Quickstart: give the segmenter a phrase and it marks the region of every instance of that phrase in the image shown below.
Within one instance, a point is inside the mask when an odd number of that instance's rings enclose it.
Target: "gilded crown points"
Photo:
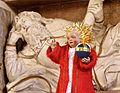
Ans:
[[[91,26],[89,26],[83,23],[78,22],[74,22],[76,23],[73,23],[73,25],[69,27],[66,27],[65,31],[67,32],[78,31],[79,33],[81,43],[85,44],[86,43],[91,43],[92,39],[92,31],[90,29]]]

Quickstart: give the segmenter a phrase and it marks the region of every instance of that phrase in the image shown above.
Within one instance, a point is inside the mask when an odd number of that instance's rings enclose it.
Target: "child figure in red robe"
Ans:
[[[60,75],[57,87],[56,93],[95,93],[94,88],[92,82],[92,68],[95,66],[97,58],[96,53],[92,48],[90,54],[88,58],[78,58],[78,57],[75,52],[75,48],[80,41],[79,35],[78,31],[73,29],[69,29],[69,31],[66,31],[67,43],[66,45],[62,46],[60,46],[58,42],[54,41],[51,44],[48,48],[47,51],[47,56],[54,62],[60,65]]]

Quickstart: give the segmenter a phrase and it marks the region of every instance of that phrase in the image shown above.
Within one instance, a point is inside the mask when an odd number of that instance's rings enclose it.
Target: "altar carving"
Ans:
[[[27,91],[29,92],[33,91],[37,93],[48,93],[55,92],[56,88],[57,81],[59,76],[59,72],[58,65],[53,64],[46,56],[45,58],[45,50],[48,46],[49,44],[49,40],[53,39],[51,38],[55,38],[57,39],[61,42],[65,41],[64,34],[66,32],[61,32],[64,27],[65,26],[71,23],[71,22],[60,19],[47,19],[43,17],[38,13],[34,12],[29,12],[25,11],[17,15],[15,18],[15,22],[9,34],[9,35],[6,46],[5,57],[5,63],[7,74],[8,80],[9,78],[9,82],[7,85],[7,89],[8,93],[17,93],[18,91],[23,93],[23,92]],[[15,49],[19,49],[19,46],[16,44],[19,44],[19,40],[25,41],[26,43],[26,45],[23,44],[22,46],[24,46],[23,49],[17,50]],[[55,23],[57,27],[54,27],[52,26],[55,25]],[[56,24],[56,23],[57,22],[60,24]],[[51,29],[52,31],[48,30]],[[47,63],[46,61],[47,59]]]
[[[55,92],[56,88],[57,81],[59,76],[59,72],[58,65],[53,64],[46,56],[46,50],[49,44],[49,41],[54,38],[60,42],[62,44],[64,44],[66,40],[65,39],[65,33],[63,29],[67,26],[72,24],[72,22],[67,20],[61,19],[48,19],[43,17],[39,14],[35,12],[31,12],[25,11],[18,14],[19,15],[15,17],[15,22],[11,31],[10,32],[6,47],[5,56],[5,64],[9,81],[7,85],[7,87],[8,93],[14,93],[27,91],[31,91],[43,93],[50,92],[48,93]],[[95,87],[96,85],[98,90],[120,90],[120,73],[119,75],[120,69],[120,64],[119,60],[120,46],[119,44],[120,40],[120,23],[114,26],[110,25],[106,26],[103,25],[103,21],[101,22],[95,22],[93,27],[93,31],[95,38],[94,45],[93,45],[96,50],[98,54],[98,59],[97,64],[93,70],[93,78],[95,85]],[[24,39],[27,43],[23,48],[21,51],[16,52],[16,43],[19,38],[24,41]]]
[[[104,25],[104,18],[105,20],[103,12],[103,6],[101,5],[100,7],[102,10],[99,15],[103,15],[99,17],[99,19],[103,19],[103,20],[97,22],[95,21],[93,28],[92,28],[95,39],[94,40],[94,47],[98,55],[98,59],[97,64],[94,68],[93,71],[93,79],[95,82],[96,87],[97,85],[97,90],[120,90],[120,82],[119,84],[120,76],[120,64],[119,60],[120,56],[119,57],[120,51],[120,23],[119,21],[116,25],[112,25],[110,24]]]
[[[120,73],[119,75],[120,69],[120,61],[119,63],[120,57],[120,44],[119,46],[120,42],[120,23],[118,23],[118,24],[114,26],[112,25],[108,25],[106,28],[106,30],[104,26],[102,27],[105,29],[101,29],[99,33],[98,31],[95,35],[96,35],[96,42],[95,40],[96,44],[96,50],[98,53],[98,58],[97,65],[95,67],[93,73],[94,71],[94,79],[98,85],[99,89],[104,90],[120,90],[120,82],[119,84],[120,77]]]

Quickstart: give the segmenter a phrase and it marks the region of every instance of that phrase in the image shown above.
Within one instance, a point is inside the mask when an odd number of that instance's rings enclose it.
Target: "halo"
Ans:
[[[74,22],[76,23],[73,23],[73,25],[68,27],[68,25],[65,29],[66,32],[78,31],[79,33],[80,42],[84,44],[89,43],[91,43],[92,39],[93,39],[92,32],[90,29],[91,26],[89,26],[83,23],[78,22]]]

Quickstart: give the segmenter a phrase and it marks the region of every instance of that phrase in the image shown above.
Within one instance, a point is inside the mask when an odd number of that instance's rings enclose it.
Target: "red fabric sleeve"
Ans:
[[[87,70],[91,69],[95,66],[97,59],[97,55],[95,51],[95,50],[92,49],[90,55],[91,61],[87,64],[83,63],[81,58],[80,62],[79,60],[79,63],[81,68]]]
[[[61,48],[58,42],[57,43],[57,44],[54,50],[52,51],[51,47],[49,46],[46,52],[47,57],[49,58],[54,62],[58,64],[59,64],[59,57]]]

